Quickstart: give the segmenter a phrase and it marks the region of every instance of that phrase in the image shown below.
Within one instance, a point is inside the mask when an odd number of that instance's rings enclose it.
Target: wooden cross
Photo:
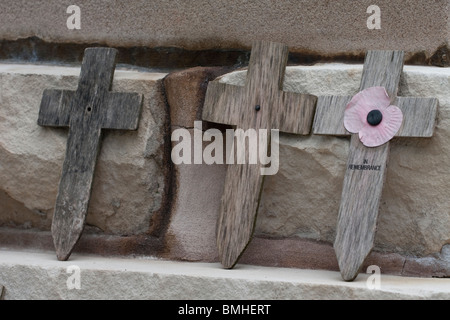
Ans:
[[[40,107],[38,124],[42,126],[69,127],[67,146],[51,229],[58,259],[67,261],[83,230],[88,207],[97,156],[100,146],[102,129],[137,130],[142,101],[142,95],[137,93],[126,93],[110,92],[116,63],[117,50],[109,48],[89,48],[85,50],[77,91],[61,90],[45,90],[43,96]]]
[[[352,134],[346,172],[344,180],[334,246],[343,279],[350,282],[355,279],[373,246],[380,200],[388,161],[389,147],[389,142],[374,148],[365,147],[359,140],[358,134]],[[377,86],[384,86],[393,104],[400,108],[403,114],[403,122],[396,136],[401,137],[429,137],[433,135],[438,105],[438,100],[433,98],[418,98],[396,97],[398,86],[403,67],[404,51],[369,51],[366,57],[360,86],[360,90]],[[352,96],[323,96],[318,98],[316,113],[313,128],[313,134],[347,136],[351,134],[344,127],[344,111]],[[357,166],[364,164],[374,165],[378,170],[356,170],[364,167]]]
[[[203,112],[203,119],[208,121],[232,125],[243,130],[252,129],[256,130],[267,129],[269,140],[271,128],[286,132],[306,135],[310,132],[316,101],[316,96],[282,91],[284,76],[288,55],[288,47],[282,44],[266,42],[257,42],[253,44],[245,86],[237,86],[214,82],[210,82],[207,89]],[[232,268],[237,262],[249,242],[253,232],[256,217],[264,178],[260,173],[261,164],[247,164],[228,165],[217,228],[217,242],[220,259],[225,268]]]

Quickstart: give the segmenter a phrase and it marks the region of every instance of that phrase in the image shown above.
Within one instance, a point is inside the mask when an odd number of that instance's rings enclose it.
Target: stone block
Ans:
[[[164,79],[164,83],[167,100],[170,108],[171,127],[177,127],[194,128],[194,121],[201,120],[201,114],[208,82],[227,72],[231,72],[230,68],[220,67],[197,67],[171,73]]]
[[[190,261],[201,261],[214,262],[218,260],[218,256],[216,244],[216,226],[218,215],[220,208],[220,200],[222,196],[226,171],[226,165],[188,164],[174,165],[174,170],[176,185],[176,189],[175,196],[172,203],[171,220],[165,238],[166,238],[165,257],[170,259]],[[199,129],[188,129],[192,136],[194,131]]]
[[[0,164],[0,226],[49,231],[65,153],[68,130],[38,126],[37,121],[40,103],[44,89],[51,88],[76,90],[80,68],[36,65],[14,65],[2,64],[0,68]],[[98,233],[117,235],[134,235],[148,233],[153,226],[153,219],[164,213],[168,181],[170,173],[165,165],[167,146],[164,142],[168,132],[168,115],[163,92],[162,80],[166,74],[148,73],[124,70],[116,70],[112,91],[137,92],[144,94],[144,101],[138,131],[129,131],[105,130],[96,168],[90,204],[86,222],[88,230]]]

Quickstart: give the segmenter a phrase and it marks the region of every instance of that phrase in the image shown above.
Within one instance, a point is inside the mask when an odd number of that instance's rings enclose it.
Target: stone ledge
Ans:
[[[214,263],[219,261],[213,236],[200,237],[195,241],[187,241],[191,235],[179,242],[184,246],[184,252],[180,244],[175,245],[171,252],[167,252],[167,242],[164,237],[160,238],[149,236],[137,236],[124,237],[99,235],[83,233],[82,237],[75,247],[74,252],[81,255],[87,255],[125,257],[130,255],[145,257],[155,257],[167,260]],[[276,239],[264,238],[256,236],[252,240],[238,263],[266,267],[280,267],[285,268],[339,271],[338,265],[332,244],[305,239],[294,238]],[[409,277],[446,278],[450,277],[450,245],[445,245],[440,253],[425,257],[404,256],[397,253],[385,253],[372,251],[362,267],[363,272],[371,265],[377,265],[383,274]],[[54,246],[50,232],[39,232],[35,230],[21,230],[4,228],[0,228],[0,246],[8,250],[29,250],[50,252],[54,253]],[[197,228],[187,228],[184,232],[188,234]],[[206,237],[210,242],[203,241]],[[191,250],[185,250],[187,246]],[[195,225],[195,221],[190,225]]]
[[[57,261],[52,252],[0,251],[0,282],[5,288],[4,299],[177,299],[215,299],[219,300],[244,299],[254,300],[261,299],[285,300],[290,299],[450,299],[450,287],[448,279],[423,279],[381,275],[380,288],[371,290],[367,285],[369,274],[360,274],[354,282],[343,282],[338,272],[238,265],[234,270],[223,270],[218,263],[174,262],[154,259],[128,258],[108,258],[75,254],[66,262]],[[80,289],[68,289],[67,282],[73,272],[67,272],[68,266],[78,266],[80,271]]]

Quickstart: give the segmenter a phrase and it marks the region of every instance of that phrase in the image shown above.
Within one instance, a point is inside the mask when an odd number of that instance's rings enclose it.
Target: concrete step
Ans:
[[[174,299],[201,300],[264,299],[282,300],[293,299],[450,299],[450,283],[448,279],[400,277],[380,274],[377,282],[375,274],[360,274],[354,282],[343,282],[339,272],[239,265],[234,270],[225,270],[217,263],[177,262],[150,258],[119,258],[72,254],[70,261],[57,261],[53,252],[36,252],[1,250],[0,255],[0,285],[4,286],[4,299]]]

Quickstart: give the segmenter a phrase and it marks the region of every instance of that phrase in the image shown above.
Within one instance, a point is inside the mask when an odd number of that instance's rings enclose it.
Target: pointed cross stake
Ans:
[[[77,91],[61,90],[44,90],[39,113],[38,124],[42,126],[65,127],[69,126],[69,131],[65,158],[62,171],[52,224],[52,232],[58,260],[64,260],[68,259],[83,230],[88,207],[97,156],[100,146],[102,129],[137,130],[142,100],[142,95],[137,93],[122,93],[110,92],[115,68],[117,50],[108,48],[89,48],[85,50]]]
[[[360,142],[358,134],[352,134],[347,168],[344,180],[341,201],[338,218],[337,233],[334,246],[343,279],[350,282],[355,279],[373,246],[380,200],[384,181],[389,151],[389,142],[377,147],[372,148],[366,147]],[[396,136],[401,137],[431,137],[433,134],[438,104],[438,100],[433,98],[412,98],[396,97],[399,82],[403,67],[404,51],[369,51],[366,57],[361,81],[360,90],[377,86],[385,87],[392,104],[400,108],[403,114],[403,122]],[[344,111],[352,96],[337,97],[333,96],[324,96],[318,98],[316,113],[312,133],[322,135],[338,135],[343,136],[351,134],[344,128]],[[363,164],[374,165],[378,170],[363,170]]]
[[[214,82],[209,83],[206,95],[203,112],[203,119],[212,122],[234,125],[243,130],[254,129],[268,129],[267,135],[270,140],[270,129],[277,129],[281,131],[299,134],[309,134],[315,107],[316,96],[281,91],[288,54],[288,47],[282,44],[266,42],[257,42],[253,44],[245,86],[237,86]],[[260,172],[261,164],[247,164],[228,165],[222,200],[221,210],[217,226],[217,242],[220,259],[225,268],[232,268],[236,263],[250,241],[253,231],[263,184],[263,177]]]

